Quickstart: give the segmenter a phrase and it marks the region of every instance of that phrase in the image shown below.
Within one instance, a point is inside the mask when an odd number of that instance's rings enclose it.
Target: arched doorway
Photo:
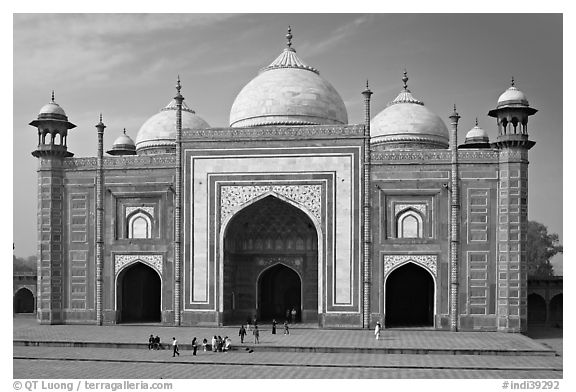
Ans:
[[[390,273],[386,279],[385,290],[386,299],[385,300],[385,327],[407,327],[433,326],[434,310],[434,281],[430,273],[422,267],[410,262],[397,268]]]
[[[263,272],[260,276],[258,284],[258,315],[260,320],[267,321],[274,319],[278,321],[285,319],[287,310],[297,309],[296,321],[300,321],[301,297],[301,279],[295,271],[281,264],[277,264]]]
[[[550,326],[555,327],[563,327],[563,294],[556,294],[550,301],[549,307],[550,313]]]
[[[543,297],[538,294],[533,293],[527,296],[528,304],[528,323],[535,325],[544,325],[546,321],[546,303]]]
[[[119,316],[119,322],[161,322],[161,282],[157,272],[150,267],[142,263],[138,262],[124,269],[118,277],[117,302],[117,308]]]
[[[14,296],[14,313],[34,313],[34,296],[30,290],[24,287],[18,290]]]
[[[223,316],[222,320],[223,324],[243,322],[254,317],[273,318],[280,314],[279,318],[284,319],[278,307],[294,306],[299,320],[310,323],[318,321],[318,235],[314,223],[306,213],[288,202],[274,196],[267,196],[243,208],[229,222],[224,233],[223,298]],[[286,286],[299,287],[297,295],[291,291],[283,298]]]

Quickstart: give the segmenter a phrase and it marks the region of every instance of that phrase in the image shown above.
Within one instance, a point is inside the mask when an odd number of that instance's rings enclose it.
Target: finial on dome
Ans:
[[[289,24],[288,28],[288,32],[285,37],[286,37],[287,41],[287,47],[288,49],[292,49],[291,47],[292,43],[291,41],[293,37],[293,35],[291,33],[291,27]]]
[[[179,75],[177,77],[177,83],[176,87],[178,94],[180,94],[181,88],[181,83]]]
[[[475,122],[475,126],[478,127],[478,119],[476,116]]]
[[[126,128],[123,128],[123,134],[126,135]]]
[[[512,76],[511,81],[511,86],[514,87],[515,85],[515,81],[514,76]]]
[[[55,101],[54,94],[54,90],[52,90],[51,98],[51,102],[54,103]]]
[[[99,122],[102,123],[102,113],[100,113],[99,116]]]

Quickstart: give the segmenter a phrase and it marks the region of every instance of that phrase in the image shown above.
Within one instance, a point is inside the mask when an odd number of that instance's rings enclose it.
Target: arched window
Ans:
[[[412,210],[406,210],[398,215],[397,220],[397,238],[423,238],[422,227],[422,219],[420,215],[416,212]]]
[[[131,215],[128,220],[128,238],[134,238],[139,239],[144,238],[151,238],[152,225],[152,221],[148,214],[141,211],[137,211],[137,212]]]

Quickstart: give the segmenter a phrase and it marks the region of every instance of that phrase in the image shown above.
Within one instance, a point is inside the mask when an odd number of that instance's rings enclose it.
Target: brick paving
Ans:
[[[173,358],[171,351],[165,350],[116,349],[94,348],[31,347],[14,347],[13,357],[17,359],[47,359],[64,361],[87,360],[98,362],[161,363],[177,363],[228,365],[265,365],[315,367],[344,367],[389,368],[395,367],[408,368],[431,368],[529,370],[549,370],[562,371],[562,358],[543,356],[513,356],[443,355],[396,354],[369,354],[355,353],[349,354],[286,352],[259,352],[257,346],[252,354],[244,350],[234,351],[227,353],[199,352],[194,357],[191,351],[181,350],[181,356]]]
[[[165,343],[175,335],[181,343],[189,343],[192,337],[231,336],[234,344],[238,346],[237,327],[206,328],[166,327],[155,325],[122,325],[105,327],[78,325],[51,326],[39,325],[33,318],[14,318],[13,378],[166,378],[170,379],[215,378],[263,379],[284,378],[310,379],[333,378],[393,378],[397,379],[436,378],[516,378],[543,379],[562,378],[562,356],[530,355],[530,349],[541,354],[541,350],[553,351],[537,341],[519,334],[468,332],[454,333],[430,330],[385,330],[382,340],[376,342],[371,330],[330,330],[298,327],[292,328],[290,336],[271,335],[269,326],[261,326],[261,345],[245,344],[255,349],[251,355],[242,349],[228,353],[199,352],[197,356],[192,356],[190,351],[182,350],[180,357],[172,358],[169,350],[151,351],[141,348],[53,347],[42,343],[38,346],[23,346],[24,342],[87,342],[146,343],[150,333],[158,334]],[[393,354],[352,352],[346,353],[302,352],[303,347],[391,348],[466,349],[483,350],[508,350],[508,355],[477,355]],[[293,352],[279,349],[293,346]]]
[[[365,348],[432,349],[503,350],[515,351],[530,350],[540,350],[551,351],[549,348],[523,335],[497,332],[467,332],[451,333],[446,331],[428,330],[385,330],[380,341],[376,341],[372,331],[355,329],[347,330],[332,330],[313,328],[292,328],[288,336],[281,334],[271,335],[269,325],[261,325],[260,344],[273,347],[342,347]],[[211,328],[181,327],[168,327],[156,325],[125,325],[105,326],[81,325],[39,325],[33,318],[15,318],[13,324],[13,341],[47,341],[129,343],[146,343],[150,334],[158,334],[163,342],[169,343],[174,335],[183,344],[189,344],[195,335],[201,341],[205,337],[209,342],[212,335],[230,336],[234,344],[238,344],[237,327],[215,327]]]
[[[535,371],[439,369],[404,369],[394,368],[390,369],[374,368],[341,368],[266,366],[244,366],[201,364],[171,364],[127,363],[120,366],[116,363],[102,362],[54,361],[33,360],[35,361],[15,359],[14,364],[14,379],[21,379],[57,378],[70,379],[86,378],[93,379],[148,379],[152,378],[175,379],[342,379],[435,379],[443,378],[456,379],[556,379],[562,377],[561,373],[547,370]],[[499,391],[500,384],[496,383]]]

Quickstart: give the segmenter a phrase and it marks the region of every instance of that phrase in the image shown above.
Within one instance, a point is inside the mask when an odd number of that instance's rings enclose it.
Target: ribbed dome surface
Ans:
[[[176,104],[173,99],[167,106],[158,113],[148,119],[141,127],[136,138],[136,147],[138,151],[144,149],[153,147],[174,146],[176,135]],[[200,117],[196,115],[194,111],[190,109],[183,103],[182,114],[182,129],[201,129],[210,128],[209,124]]]
[[[449,136],[447,128],[443,121],[434,113],[424,106],[424,103],[413,97],[411,93],[407,88],[406,82],[408,79],[405,74],[404,79],[405,84],[404,89],[387,107],[372,119],[371,124],[371,142],[374,144],[381,144],[398,145],[404,148],[412,146],[416,148],[429,146],[430,147],[445,148],[448,146]]]
[[[291,47],[291,35],[289,30],[288,39],[288,47],[268,66],[262,69],[259,74],[242,89],[236,98],[231,108],[230,117],[230,127],[243,127],[273,125],[307,125],[330,124],[347,124],[348,120],[346,108],[342,99],[332,85],[321,77],[316,69],[303,63]]]

